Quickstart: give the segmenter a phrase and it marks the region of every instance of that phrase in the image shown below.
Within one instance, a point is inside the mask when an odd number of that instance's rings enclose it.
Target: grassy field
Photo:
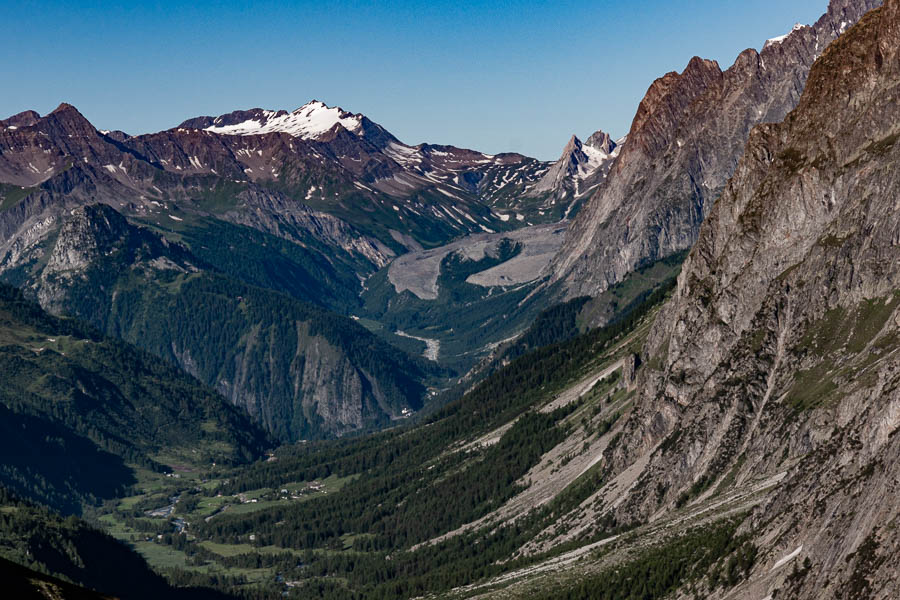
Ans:
[[[158,571],[172,568],[203,571],[219,570],[231,576],[243,575],[249,581],[259,581],[271,574],[266,569],[225,569],[215,564],[193,565],[186,553],[159,541],[156,532],[140,531],[128,526],[128,518],[139,518],[141,522],[156,524],[159,531],[177,532],[172,519],[179,518],[184,520],[187,539],[192,540],[191,523],[210,518],[218,514],[249,514],[275,506],[304,501],[326,494],[337,492],[355,478],[333,476],[317,481],[288,481],[236,495],[220,495],[217,490],[228,477],[225,472],[208,479],[198,468],[182,465],[170,476],[145,469],[134,468],[138,481],[134,486],[135,494],[119,499],[114,506],[103,509],[94,522],[111,535],[135,548]],[[203,540],[199,545],[209,551],[224,557],[230,557],[248,553],[275,554],[287,551],[281,547],[256,547],[249,544],[222,544]],[[174,496],[195,498],[196,502],[186,511],[183,501],[176,503],[174,513],[166,517],[147,515],[147,510],[167,506]],[[346,539],[345,546],[351,548],[354,539]],[[172,456],[157,456],[162,461]]]

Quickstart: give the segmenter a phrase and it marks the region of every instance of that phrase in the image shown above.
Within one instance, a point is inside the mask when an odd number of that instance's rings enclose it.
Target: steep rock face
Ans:
[[[749,48],[740,55],[732,67],[723,73],[714,62],[693,58],[683,73],[669,73],[651,85],[635,116],[627,143],[606,180],[576,217],[566,242],[550,269],[553,281],[562,281],[569,297],[599,294],[637,267],[691,247],[697,238],[699,227],[737,165],[752,127],[760,123],[781,121],[798,103],[811,63],[841,33],[869,10],[881,4],[880,0],[833,0],[826,13],[814,26],[797,28],[780,41],[767,43],[761,53]]]
[[[651,519],[673,506],[698,502],[711,493],[767,481],[778,482],[746,525],[762,552],[749,580],[729,598],[789,597],[794,598],[890,598],[898,595],[896,556],[900,548],[894,529],[900,521],[897,483],[900,479],[900,252],[900,177],[896,166],[900,163],[900,0],[889,0],[831,45],[813,67],[799,106],[780,125],[762,125],[753,130],[735,175],[712,210],[683,269],[675,296],[660,312],[647,343],[635,411],[625,425],[621,444],[605,453],[613,472],[640,471],[632,487],[605,508],[626,521]]]
[[[286,439],[340,435],[387,423],[401,415],[402,409],[416,409],[422,405],[417,401],[397,407],[382,391],[376,378],[351,360],[345,349],[339,347],[308,321],[297,320],[286,325],[264,321],[254,326],[229,352],[231,358],[219,366],[216,389],[235,404],[243,407],[269,430]],[[264,365],[268,376],[263,380],[259,373]],[[182,353],[182,359],[189,358],[189,353]]]
[[[124,217],[113,209],[104,205],[91,205],[75,209],[62,227],[56,243],[43,271],[44,275],[50,276],[64,272],[84,269],[104,254],[112,252],[121,244],[132,246],[139,242],[129,239],[131,235],[141,230],[130,227]],[[164,239],[154,236],[137,234],[141,241],[149,241],[154,248],[147,248],[151,253],[157,255],[161,254],[163,249],[168,249],[169,245]]]
[[[169,244],[164,238],[152,235],[142,229],[130,226],[125,218],[107,205],[91,205],[74,209],[64,220],[52,249],[47,254],[46,263],[36,276],[36,280],[32,285],[43,308],[54,313],[66,313],[71,305],[72,288],[76,283],[89,285],[98,275],[101,279],[109,270],[139,264],[154,270],[170,270],[181,273],[194,272],[198,270],[194,263],[198,262],[182,246]],[[103,274],[90,273],[96,265],[103,263]],[[107,257],[121,261],[122,265],[107,265]],[[41,262],[44,252],[39,252],[36,262]],[[99,315],[89,315],[95,322]],[[99,296],[103,293],[98,290],[93,293]]]

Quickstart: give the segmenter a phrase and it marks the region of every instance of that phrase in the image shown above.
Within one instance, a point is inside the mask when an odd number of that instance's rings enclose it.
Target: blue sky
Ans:
[[[745,47],[761,47],[765,39],[786,33],[795,22],[812,23],[825,10],[828,0],[537,1],[265,2],[37,2],[0,0],[7,36],[0,68],[0,114],[4,117],[31,107],[44,115],[62,101],[73,103],[100,129],[121,129],[133,134],[166,129],[189,117],[253,107],[293,109],[314,98],[368,115],[407,143],[446,143],[490,152],[515,151],[546,159],[556,158],[572,132],[583,138],[599,128],[618,136],[626,134],[637,105],[650,83],[665,72],[682,69],[694,54],[717,60],[725,69]]]

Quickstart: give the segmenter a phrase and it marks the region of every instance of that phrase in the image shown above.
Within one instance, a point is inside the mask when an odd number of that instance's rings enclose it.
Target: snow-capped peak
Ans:
[[[781,43],[787,39],[790,35],[790,34],[802,29],[807,26],[797,22],[789,33],[767,40],[764,45],[763,48],[767,47],[771,45],[776,45]]]
[[[204,129],[211,132],[228,135],[256,135],[279,132],[306,139],[314,139],[327,132],[338,123],[350,131],[358,131],[362,125],[362,115],[353,115],[337,107],[329,107],[321,101],[314,100],[290,113],[271,111],[262,111],[256,116],[240,123],[228,125],[214,124]]]

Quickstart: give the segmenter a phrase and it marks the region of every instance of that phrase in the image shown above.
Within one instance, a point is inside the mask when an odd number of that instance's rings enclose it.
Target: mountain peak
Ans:
[[[81,114],[75,106],[65,102],[61,102],[57,108],[53,110],[50,114],[57,114],[76,113],[81,116]]]
[[[86,136],[97,135],[97,131],[87,118],[76,108],[72,105],[64,102],[37,123],[42,123],[41,127],[46,127],[48,132],[54,132],[65,135],[77,135]]]
[[[336,106],[330,108],[325,102],[315,99],[308,102],[302,106],[293,111],[294,113],[298,113],[305,110],[322,110],[335,109],[343,113],[348,113],[340,107]]]
[[[577,136],[573,134],[569,140],[564,148],[562,156],[564,158],[568,156],[574,152],[581,150],[583,145],[581,141]]]
[[[0,126],[5,127],[11,127],[15,128],[26,127],[33,125],[41,118],[40,114],[33,110],[27,110],[11,116],[4,120],[0,121]]]
[[[601,179],[605,176],[612,159],[618,156],[616,143],[611,140],[609,135],[600,130],[590,136],[586,142],[582,142],[576,135],[572,135],[562,152],[561,156],[529,191],[532,196],[551,193],[560,197],[572,192],[577,197],[586,193],[593,189]]]
[[[795,32],[802,30],[809,27],[808,25],[804,25],[800,23],[796,23],[793,27],[791,31],[783,35],[768,39],[763,46],[764,50],[766,47],[778,45],[787,40],[789,36]]]
[[[584,144],[585,145],[597,149],[606,154],[610,154],[614,151],[618,144],[613,140],[609,134],[601,130],[598,130],[588,137]]]
[[[631,142],[629,146],[636,150],[640,150],[651,156],[667,148],[670,142],[668,136],[685,109],[689,106],[711,86],[718,84],[724,76],[716,61],[704,59],[694,56],[681,73],[671,72],[654,81],[639,106],[630,130]]]
[[[292,112],[267,110],[257,108],[246,111],[238,111],[215,118],[203,117],[186,121],[181,126],[188,128],[198,128],[214,133],[228,135],[259,135],[271,133],[286,133],[292,136],[307,139],[317,139],[328,132],[337,124],[350,131],[356,133],[361,129],[364,117],[360,114],[354,115],[338,107],[330,107],[318,100],[312,100]]]

